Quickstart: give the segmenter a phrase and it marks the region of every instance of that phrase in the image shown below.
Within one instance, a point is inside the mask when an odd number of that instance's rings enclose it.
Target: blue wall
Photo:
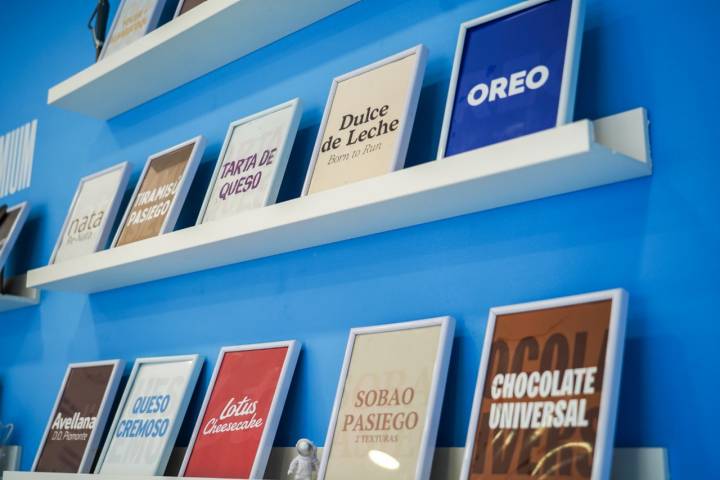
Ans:
[[[17,423],[16,441],[24,446],[23,468],[29,468],[67,362],[120,357],[130,361],[139,356],[198,353],[208,358],[201,382],[203,392],[220,345],[296,338],[305,344],[275,445],[289,446],[302,435],[323,444],[348,328],[451,314],[458,323],[438,445],[463,445],[487,311],[493,306],[622,286],[631,293],[627,342],[616,441],[617,446],[668,446],[673,478],[712,478],[720,471],[720,455],[715,454],[718,381],[716,357],[719,256],[717,135],[710,135],[720,107],[715,79],[719,71],[717,21],[720,8],[709,0],[682,5],[665,0],[589,0],[576,109],[577,118],[595,118],[640,106],[649,108],[655,173],[652,177],[523,204],[91,296],[46,292],[39,307],[0,314],[0,419]],[[430,161],[435,156],[458,24],[508,4],[508,0],[367,0],[106,123],[45,105],[48,88],[92,63],[91,35],[84,28],[94,1],[5,1],[0,2],[0,133],[39,117],[38,143],[31,188],[5,200],[32,202],[30,217],[10,266],[17,271],[46,264],[80,177],[123,160],[133,163],[133,185],[147,156],[200,133],[210,142],[181,221],[187,226],[195,216],[229,122],[299,95],[306,106],[280,199],[298,196],[332,77],[422,42],[429,46],[430,54],[407,164]],[[188,421],[179,443],[187,442]]]

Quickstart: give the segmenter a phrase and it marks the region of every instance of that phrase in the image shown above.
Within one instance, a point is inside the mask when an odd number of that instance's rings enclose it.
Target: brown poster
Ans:
[[[6,242],[10,235],[20,212],[20,209],[13,209],[5,212],[4,217],[0,221],[0,251],[4,247]]]
[[[75,473],[79,472],[90,438],[98,420],[103,399],[112,377],[114,365],[75,367],[70,370],[56,408],[51,417],[47,434],[38,456],[34,470],[40,472],[56,472]]]
[[[134,196],[129,206],[116,242],[115,247],[156,236],[163,233],[163,226],[171,211],[194,147],[196,143],[192,142],[179,148],[158,156],[151,158]]]
[[[207,0],[184,0],[181,7],[180,6],[180,10],[177,15],[181,15],[185,13],[195,7],[206,1]]]
[[[552,308],[500,315],[496,317],[469,475],[469,480],[530,479],[590,479],[596,447],[598,420],[611,315],[612,299]]]

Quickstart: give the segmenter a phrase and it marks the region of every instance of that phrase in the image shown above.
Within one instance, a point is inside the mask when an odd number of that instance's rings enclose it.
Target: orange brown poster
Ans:
[[[591,479],[608,479],[624,326],[625,295],[622,289],[496,309],[492,310],[484,348],[490,350],[487,356],[484,352],[473,411],[472,423],[464,465],[464,477],[470,480]]]
[[[167,150],[149,158],[117,233],[113,246],[119,246],[160,235],[172,230],[185,197],[189,183],[194,175],[199,157],[204,147],[204,142],[201,136]]]

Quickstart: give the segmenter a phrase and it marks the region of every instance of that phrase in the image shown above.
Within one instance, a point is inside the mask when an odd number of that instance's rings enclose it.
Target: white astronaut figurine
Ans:
[[[315,446],[310,440],[305,439],[301,439],[296,443],[296,448],[299,455],[294,458],[290,464],[288,475],[295,480],[312,480],[315,476],[314,474],[319,465],[319,462],[316,455],[317,450]]]

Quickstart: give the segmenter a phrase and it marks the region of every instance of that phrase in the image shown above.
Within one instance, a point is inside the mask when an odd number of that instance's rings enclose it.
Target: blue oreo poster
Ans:
[[[444,145],[440,155],[446,157],[524,135],[554,127],[564,122],[571,113],[574,93],[575,72],[580,40],[578,33],[580,21],[574,22],[572,16],[578,17],[579,0],[551,0],[523,8],[487,21],[482,18],[464,25],[465,35],[459,64],[456,69],[454,98],[449,99],[450,119],[446,119]],[[566,55],[572,60],[568,68],[565,64]]]

